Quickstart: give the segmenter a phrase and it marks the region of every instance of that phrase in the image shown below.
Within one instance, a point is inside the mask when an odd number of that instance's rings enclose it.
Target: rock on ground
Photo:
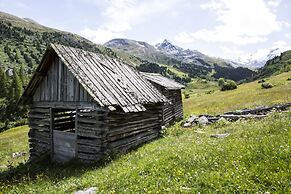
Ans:
[[[229,133],[225,133],[223,134],[214,134],[210,135],[210,137],[217,138],[224,138],[229,136],[231,134]]]
[[[85,190],[76,191],[75,194],[95,194],[97,189],[96,187],[91,187]]]
[[[200,117],[199,117],[197,121],[198,121],[198,124],[203,125],[207,125],[209,121],[208,121],[207,117],[203,116],[202,116]]]

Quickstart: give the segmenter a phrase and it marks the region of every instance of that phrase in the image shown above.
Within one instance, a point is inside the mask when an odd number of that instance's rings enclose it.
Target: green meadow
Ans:
[[[77,162],[72,162],[65,165],[51,164],[45,161],[38,164],[22,164],[27,160],[28,155],[13,158],[11,154],[20,151],[28,153],[27,126],[17,127],[0,133],[0,193],[71,193],[91,187],[96,187],[96,193],[243,193],[291,193],[291,111],[279,113],[272,113],[269,117],[259,120],[244,120],[233,122],[222,121],[208,126],[197,126],[190,128],[180,128],[180,122],[164,130],[164,137],[146,144],[127,154],[103,161],[100,165],[82,165]],[[282,103],[291,101],[291,82],[286,79],[291,77],[290,72],[271,77],[265,80],[275,86],[270,89],[262,89],[258,81],[239,85],[237,90],[220,92],[215,82],[200,80],[194,80],[183,93],[190,93],[190,98],[184,99],[184,115],[207,113],[218,114],[229,110]],[[211,134],[219,133],[231,133],[228,137],[222,139],[212,138]]]

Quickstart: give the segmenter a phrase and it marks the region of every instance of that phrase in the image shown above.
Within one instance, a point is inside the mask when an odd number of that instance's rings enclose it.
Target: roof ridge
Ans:
[[[136,112],[145,110],[144,104],[147,104],[167,101],[166,97],[163,95],[142,76],[137,70],[121,59],[112,58],[103,54],[69,46],[65,46],[61,44],[51,43],[48,47],[40,65],[38,66],[37,70],[42,69],[42,66],[46,65],[51,65],[46,58],[58,56],[60,59],[81,85],[100,106],[110,107],[115,106],[119,106],[126,112]],[[40,79],[36,79],[37,75],[38,70],[33,78],[38,83],[31,86],[31,81],[28,87],[37,87],[42,80]],[[24,94],[29,96],[33,95],[33,90],[27,89]],[[48,55],[48,53],[52,53],[53,52],[57,55]],[[50,68],[47,66],[46,71]]]

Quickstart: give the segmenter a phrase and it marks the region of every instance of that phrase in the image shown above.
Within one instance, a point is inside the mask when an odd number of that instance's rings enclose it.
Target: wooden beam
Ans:
[[[77,136],[78,132],[77,134],[78,126],[78,116],[79,110],[80,109],[76,108],[76,112],[75,115],[76,113],[75,118],[75,134],[76,138],[75,145],[75,158],[78,158],[78,134]]]
[[[34,102],[33,106],[36,107],[43,108],[47,107],[58,108],[63,109],[61,108],[75,109],[76,107],[80,109],[93,109],[107,111],[107,109],[99,106],[99,105],[93,102]]]
[[[51,140],[50,144],[51,142],[51,146],[50,153],[51,151],[50,155],[51,159],[53,159],[54,151],[53,146],[54,148],[53,141],[53,137],[54,121],[54,115],[53,108],[50,108],[50,139],[51,137],[50,141]]]

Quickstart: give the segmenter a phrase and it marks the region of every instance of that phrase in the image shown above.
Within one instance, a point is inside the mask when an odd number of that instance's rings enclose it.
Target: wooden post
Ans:
[[[50,136],[51,140],[50,138],[51,142],[50,141],[51,145],[50,154],[51,159],[53,159],[54,151],[54,146],[53,137],[54,121],[54,115],[53,108],[50,108],[49,114],[50,116]]]
[[[63,95],[62,86],[63,85],[62,80],[62,63],[60,59],[58,57],[58,63],[55,64],[58,64],[58,72],[57,77],[58,81],[57,79],[58,87],[58,100],[56,101],[61,101],[62,97],[61,99],[61,95]]]
[[[165,108],[165,103],[166,102],[162,103],[162,110],[161,121],[161,125],[164,125],[165,127],[165,113],[164,106]]]
[[[78,126],[78,115],[79,111],[77,106],[76,108],[75,123],[75,134],[76,136],[75,141],[76,139],[75,144],[75,157],[78,158],[78,134],[77,136],[78,132],[77,134]]]

